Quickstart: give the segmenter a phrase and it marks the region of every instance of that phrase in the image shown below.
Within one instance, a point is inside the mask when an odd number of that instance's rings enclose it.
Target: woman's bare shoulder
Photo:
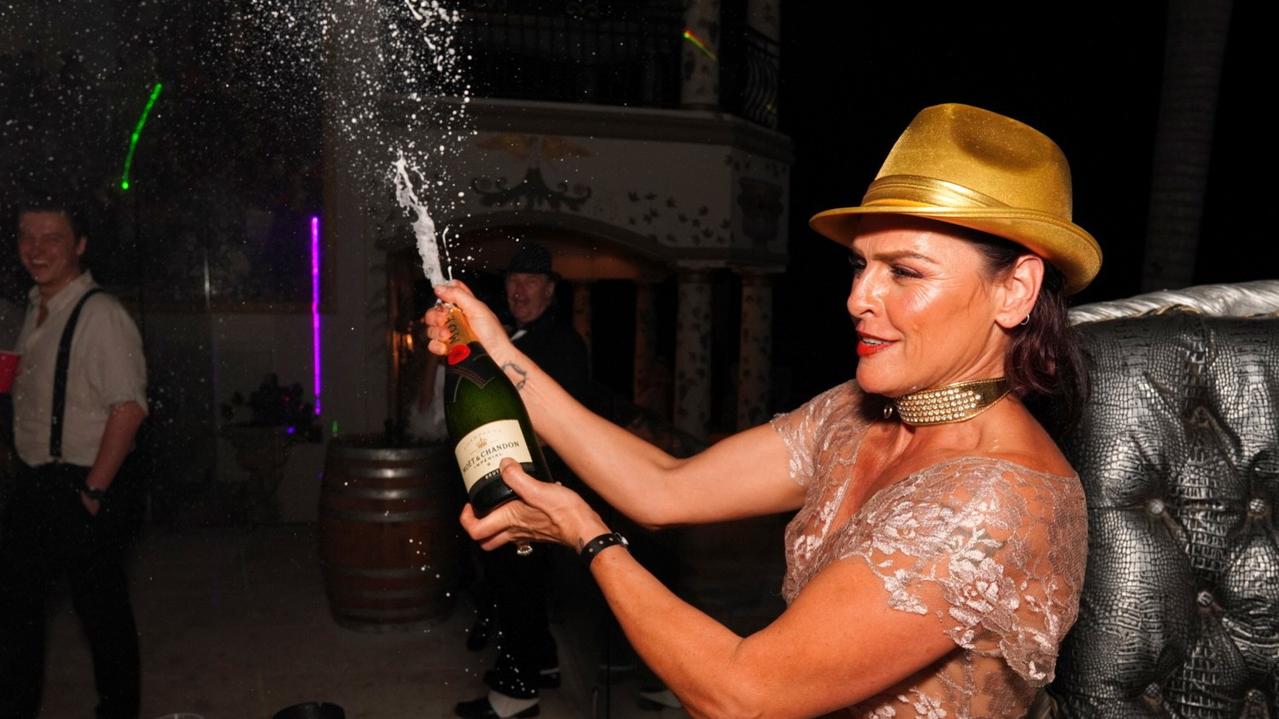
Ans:
[[[914,473],[955,480],[964,479],[971,481],[989,481],[1013,479],[1032,481],[1040,478],[1076,480],[1077,475],[1068,464],[1064,468],[1043,466],[1044,462],[1023,455],[1002,453],[998,454],[967,454],[945,457]]]
[[[1055,441],[1023,404],[1014,401],[1001,404],[1001,411],[991,417],[981,430],[981,440],[970,454],[989,457],[1037,473],[1071,477],[1075,476],[1075,471]]]

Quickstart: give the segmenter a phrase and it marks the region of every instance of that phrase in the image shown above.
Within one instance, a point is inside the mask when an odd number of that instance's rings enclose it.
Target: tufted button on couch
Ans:
[[[1059,718],[1279,719],[1279,533],[1275,519],[1279,497],[1279,317],[1248,319],[1212,317],[1180,309],[1079,325],[1091,358],[1091,397],[1080,426],[1063,444],[1083,483],[1088,500],[1089,559],[1078,621],[1063,645],[1051,694]]]

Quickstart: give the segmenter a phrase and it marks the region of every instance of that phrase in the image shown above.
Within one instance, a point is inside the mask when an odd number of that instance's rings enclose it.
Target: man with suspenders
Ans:
[[[73,207],[53,199],[24,204],[18,212],[18,254],[35,283],[17,348],[23,357],[13,389],[15,444],[21,463],[0,531],[0,717],[20,719],[38,716],[42,689],[46,599],[57,579],[68,577],[73,604],[90,645],[99,700],[96,717],[138,717],[140,676],[137,634],[122,560],[129,531],[128,510],[117,475],[147,410],[141,337],[134,322],[116,299],[102,292],[80,262],[88,241]]]

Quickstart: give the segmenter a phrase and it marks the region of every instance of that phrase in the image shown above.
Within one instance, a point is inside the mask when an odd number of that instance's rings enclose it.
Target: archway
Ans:
[[[600,387],[600,405],[635,403],[665,419],[670,415],[672,322],[659,322],[658,315],[674,315],[673,269],[667,250],[652,240],[604,223],[569,215],[520,211],[448,222],[449,252],[442,262],[451,275],[463,280],[500,315],[506,310],[501,274],[522,242],[536,242],[549,249],[555,271],[560,275],[556,305],[592,349],[593,376]],[[415,248],[398,242],[399,248],[388,251],[388,396],[392,398],[392,415],[402,427],[407,423],[412,403],[419,401],[426,372],[433,372],[434,364],[426,357],[418,322],[434,300]]]

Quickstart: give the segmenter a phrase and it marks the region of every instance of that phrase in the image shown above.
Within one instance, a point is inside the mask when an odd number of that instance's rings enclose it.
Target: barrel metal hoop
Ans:
[[[381,447],[365,448],[349,446],[338,444],[329,444],[329,454],[334,457],[357,460],[391,461],[396,462],[434,459],[440,456],[442,447],[408,448],[391,448]]]
[[[397,467],[375,466],[347,466],[326,468],[326,477],[336,480],[346,477],[355,478],[383,479],[416,478],[430,477],[438,472],[429,471],[435,468],[414,465]]]
[[[442,494],[427,488],[421,487],[394,489],[381,489],[357,487],[344,487],[331,493],[328,499],[347,498],[353,498],[383,500],[399,500],[417,498],[430,498]]]
[[[359,522],[382,523],[404,523],[435,519],[444,516],[444,512],[438,509],[420,511],[404,512],[353,511],[335,508],[326,503],[321,505],[321,518]]]

